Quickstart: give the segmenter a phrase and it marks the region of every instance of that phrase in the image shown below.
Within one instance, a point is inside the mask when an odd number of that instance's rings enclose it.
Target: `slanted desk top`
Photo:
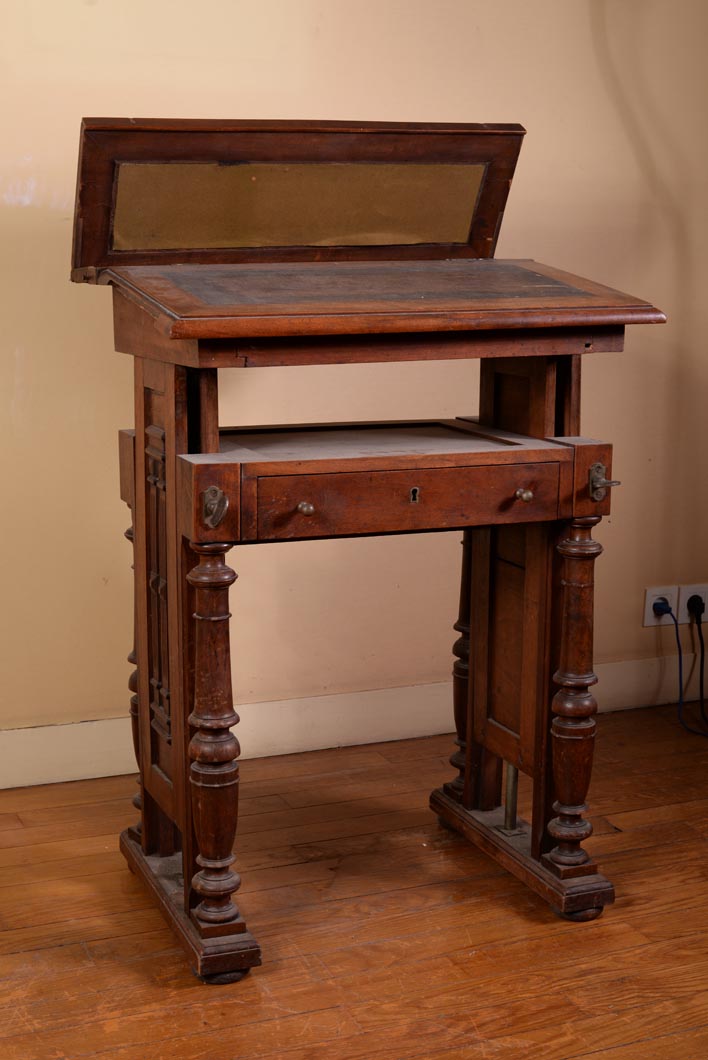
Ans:
[[[665,317],[645,301],[532,261],[460,259],[410,262],[318,262],[251,264],[136,266],[108,269],[102,279],[115,285],[153,314],[158,314],[170,338],[231,338],[364,333],[423,332],[445,329],[454,331],[557,326],[602,326],[661,322]]]
[[[624,324],[663,322],[663,314],[642,300],[533,261],[492,260],[524,131],[520,125],[354,123],[340,122],[170,121],[92,118],[83,121],[75,214],[72,279],[111,284],[116,292],[116,337],[118,348],[197,368],[465,356],[559,354],[620,349]],[[243,342],[281,340],[295,343],[285,352],[267,346],[244,354]],[[510,328],[518,334],[514,351],[497,338]],[[554,331],[550,346],[538,348],[542,329]],[[340,343],[334,353],[317,346],[318,338]],[[352,337],[374,335],[381,341],[358,346]],[[239,347],[204,345],[222,340],[239,340]],[[475,333],[474,344],[460,344],[465,332]],[[575,327],[575,343],[561,341]],[[526,343],[519,331],[538,332]]]

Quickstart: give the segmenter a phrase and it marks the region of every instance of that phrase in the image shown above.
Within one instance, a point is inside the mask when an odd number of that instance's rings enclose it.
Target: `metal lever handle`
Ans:
[[[313,504],[309,502],[305,501],[301,501],[297,506],[297,511],[301,514],[305,516],[311,516],[315,514],[315,508]]]
[[[229,500],[227,496],[220,488],[215,485],[211,485],[201,494],[202,509],[201,514],[203,523],[212,529],[216,529],[222,521],[229,507]]]
[[[599,502],[605,499],[607,493],[607,489],[613,487],[621,485],[621,482],[617,480],[607,480],[606,475],[607,467],[599,461],[591,465],[588,475],[588,485],[590,496],[593,501]]]
[[[533,491],[527,488],[520,487],[515,491],[514,498],[527,503],[531,502],[534,498]]]

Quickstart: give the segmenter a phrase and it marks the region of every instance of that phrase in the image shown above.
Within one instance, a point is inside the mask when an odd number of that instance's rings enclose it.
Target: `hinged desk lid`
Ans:
[[[243,262],[487,258],[493,254],[524,131],[520,125],[424,124],[99,119],[91,118],[82,122],[74,233],[72,279],[95,283],[99,270],[123,265],[232,264]]]

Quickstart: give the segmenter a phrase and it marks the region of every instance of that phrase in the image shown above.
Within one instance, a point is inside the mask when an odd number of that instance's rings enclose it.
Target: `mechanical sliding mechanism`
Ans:
[[[608,488],[621,485],[621,482],[617,480],[608,480],[606,477],[607,468],[602,462],[596,462],[591,465],[588,475],[588,486],[591,497],[593,501],[599,502],[605,499]]]
[[[518,779],[518,769],[507,762],[506,769],[505,804],[504,811],[504,831],[514,832],[517,828]]]

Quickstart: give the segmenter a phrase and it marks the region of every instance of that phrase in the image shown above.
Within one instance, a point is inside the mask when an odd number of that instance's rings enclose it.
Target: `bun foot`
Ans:
[[[246,968],[227,972],[217,973],[202,975],[195,974],[201,981],[208,985],[224,985],[236,983],[240,981],[249,974],[251,968]]]
[[[554,910],[560,918],[576,922],[588,922],[597,919],[602,915],[604,906],[595,906],[586,909],[570,912],[563,912],[557,909]]]

